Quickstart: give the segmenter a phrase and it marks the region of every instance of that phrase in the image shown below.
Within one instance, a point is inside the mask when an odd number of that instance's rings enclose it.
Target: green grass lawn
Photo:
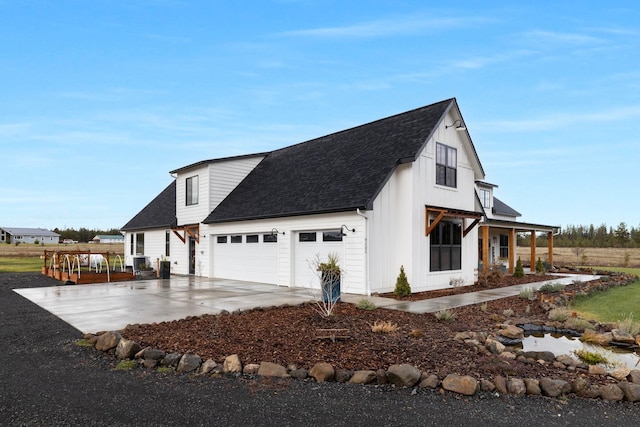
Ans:
[[[595,270],[599,270],[617,272],[635,275],[640,276],[640,268],[622,267],[606,267],[590,266],[584,268],[591,268]]]
[[[43,265],[43,261],[38,257],[0,257],[0,273],[31,272],[40,272]]]
[[[635,321],[640,321],[640,281],[636,281],[631,285],[613,288],[603,292],[597,292],[585,297],[577,297],[573,303],[571,308],[585,318],[592,319],[602,322],[616,322],[632,316]]]

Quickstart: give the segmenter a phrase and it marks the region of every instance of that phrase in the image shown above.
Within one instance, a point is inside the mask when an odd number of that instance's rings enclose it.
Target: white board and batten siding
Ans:
[[[166,230],[162,229],[152,229],[148,230],[143,230],[125,233],[125,238],[124,249],[125,259],[124,261],[126,265],[133,265],[133,256],[143,255],[148,258],[154,269],[157,268],[157,261],[159,260],[168,259],[165,252],[166,250]],[[137,253],[137,247],[136,240],[140,234],[144,234],[144,248],[143,253]],[[131,249],[131,239],[133,235],[133,252]]]
[[[237,222],[204,226],[208,236],[212,269],[208,276],[269,283],[283,286],[319,288],[319,281],[311,267],[317,255],[324,259],[329,251],[339,253],[339,263],[344,272],[342,279],[342,292],[366,293],[365,267],[365,220],[355,212],[315,215]],[[322,232],[327,231],[338,232],[343,224],[353,229],[357,232],[345,231],[341,242],[322,242]],[[299,242],[299,233],[317,233],[316,242]],[[264,242],[264,235],[277,234],[277,243]],[[241,236],[241,243],[230,243],[231,236]],[[247,243],[247,236],[258,236],[258,242]],[[218,236],[227,238],[227,243],[218,243]]]

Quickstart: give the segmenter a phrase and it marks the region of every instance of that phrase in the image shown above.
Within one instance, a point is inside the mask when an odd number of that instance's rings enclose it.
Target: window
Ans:
[[[198,175],[191,177],[186,179],[186,206],[194,205],[198,204],[198,197],[199,193],[198,188]]]
[[[144,233],[136,233],[136,255],[144,255]]]
[[[508,259],[509,257],[509,236],[501,233],[500,238],[499,257],[501,258]]]
[[[278,237],[277,234],[264,234],[263,237],[263,242],[266,243],[275,243],[278,241]]]
[[[247,235],[246,238],[246,243],[258,243],[259,239],[259,237],[256,233],[256,235]]]
[[[232,235],[230,238],[230,242],[233,243],[242,243],[242,235]]]
[[[227,236],[217,236],[217,243],[220,244],[226,244],[227,242]]]
[[[165,256],[169,257],[170,255],[170,232],[171,231],[167,230],[165,236]]]
[[[430,234],[430,271],[461,270],[461,252],[462,230],[461,224],[449,221],[440,221],[433,231]]]
[[[490,198],[490,191],[485,189],[480,189],[479,194],[479,195],[483,208],[487,208],[487,209],[491,207]]]
[[[436,144],[436,184],[456,188],[457,186],[457,149],[438,143]]]
[[[130,253],[131,255],[135,255],[134,246],[134,235],[133,232],[130,236]]]
[[[343,239],[342,231],[340,230],[335,230],[333,231],[327,231],[323,232],[323,242],[333,242],[342,241]]]
[[[299,242],[316,242],[317,236],[316,237],[316,232],[302,232],[300,233],[299,234]]]

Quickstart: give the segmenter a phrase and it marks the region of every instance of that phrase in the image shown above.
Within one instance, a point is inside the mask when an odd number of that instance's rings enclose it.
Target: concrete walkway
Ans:
[[[15,289],[17,293],[30,300],[83,332],[93,332],[122,329],[129,324],[140,324],[174,320],[205,314],[216,314],[224,310],[231,311],[287,304],[295,305],[314,299],[317,295],[310,289],[286,287],[221,279],[212,279],[190,276],[173,276],[166,280],[150,280],[84,285],[59,286],[39,288]],[[537,289],[546,283],[570,284],[575,280],[587,281],[595,279],[599,276],[571,275],[559,275],[557,280],[521,285],[412,302],[402,302],[393,299],[350,294],[342,294],[342,301],[356,304],[365,297],[378,307],[417,313],[426,313],[518,295],[523,288]]]

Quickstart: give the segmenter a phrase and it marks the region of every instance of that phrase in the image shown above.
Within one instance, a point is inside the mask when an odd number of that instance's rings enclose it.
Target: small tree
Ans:
[[[525,275],[521,259],[522,258],[518,257],[513,275],[515,277],[524,277]]]
[[[394,294],[401,297],[411,295],[411,288],[404,270],[404,266],[401,266],[399,275],[397,279],[394,291]]]
[[[540,258],[539,257],[535,265],[535,270],[536,274],[541,275],[542,275],[546,273],[546,269],[543,262],[542,262]]]

